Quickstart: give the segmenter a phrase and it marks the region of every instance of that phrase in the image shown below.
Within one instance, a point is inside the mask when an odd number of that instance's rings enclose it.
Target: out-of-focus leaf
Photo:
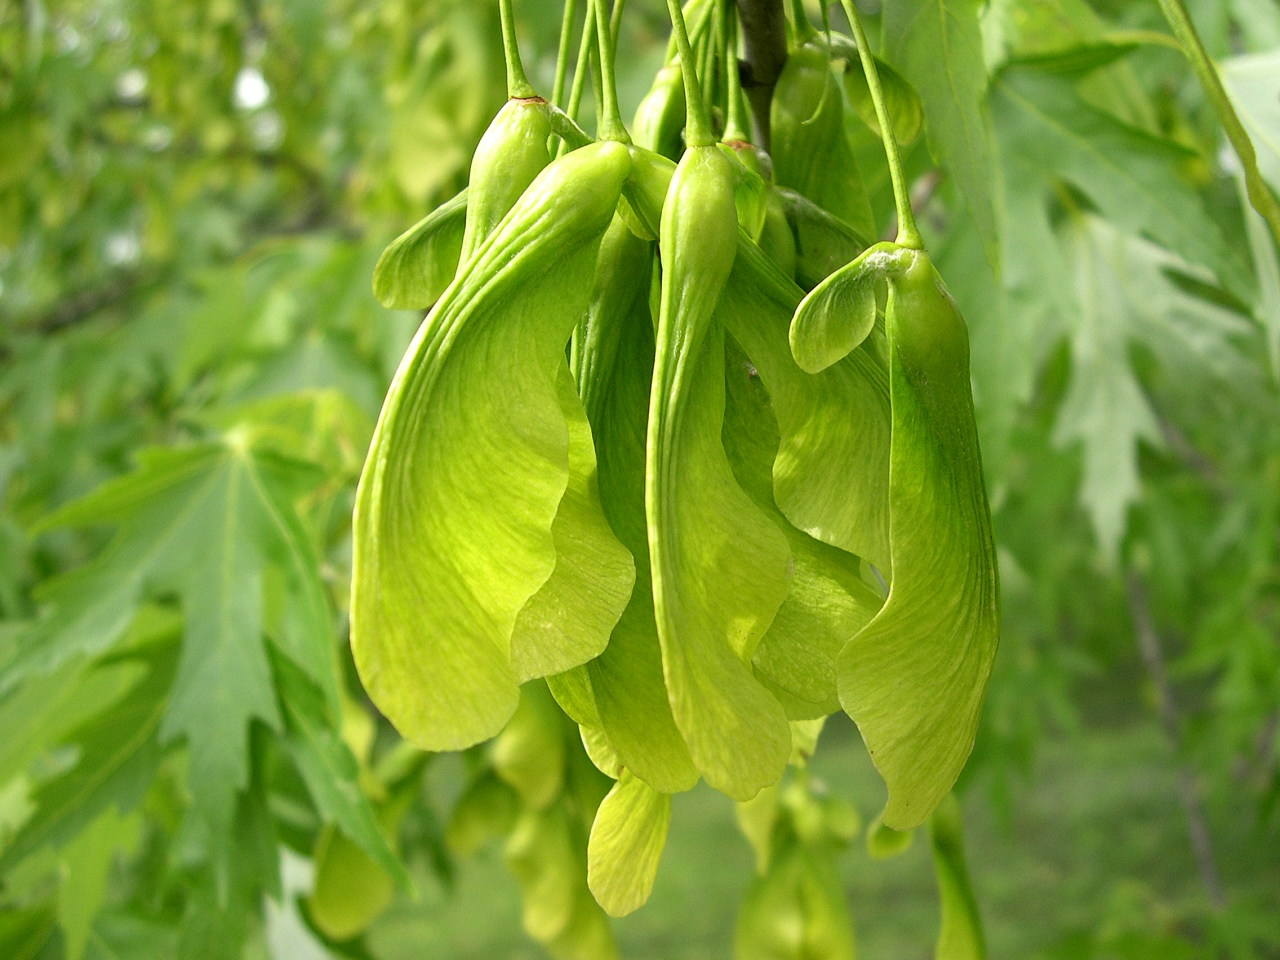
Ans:
[[[139,838],[140,818],[134,814],[122,818],[113,807],[107,807],[61,851],[60,864],[62,873],[58,899],[58,920],[62,929],[67,960],[79,960],[84,954],[93,921],[104,900],[109,872],[117,854],[131,851]]]
[[[47,955],[44,949],[56,932],[56,917],[53,905],[43,905],[22,909],[0,909],[0,946],[4,951],[4,956],[13,960],[38,960]]]
[[[1221,68],[1223,82],[1255,148],[1259,170],[1274,189],[1280,188],[1280,54],[1270,53],[1236,57],[1223,62]],[[1235,158],[1249,243],[1259,284],[1257,307],[1258,318],[1268,330],[1268,343],[1273,376],[1280,380],[1280,266],[1277,262],[1276,246],[1264,221],[1247,201],[1239,160]]]
[[[1248,300],[1253,285],[1246,267],[1180,175],[1178,167],[1190,157],[1187,149],[1129,126],[1084,102],[1074,90],[1071,77],[1021,67],[1004,70],[993,84],[991,108],[997,124],[1002,151],[1067,179],[1089,196],[1107,218],[1130,233],[1148,235],[1188,261],[1210,269],[1225,287]]]
[[[343,839],[332,841],[336,846],[335,857],[354,859],[342,846],[344,842],[360,850],[388,881],[407,887],[410,881],[376,819],[374,809],[359,783],[359,767],[348,746],[330,724],[324,700],[318,689],[287,660],[276,658],[276,675],[285,705],[286,739],[295,762],[320,812],[339,826]]]
[[[981,4],[976,0],[902,0],[886,6],[884,18],[884,56],[918,92],[923,109],[925,130],[931,152],[958,184],[967,202],[990,262],[998,263],[998,238],[992,175],[992,134],[985,104],[987,77],[978,15]]]
[[[116,700],[136,683],[145,668],[135,663],[122,661],[88,668],[80,662],[66,663],[48,676],[32,676],[0,702],[0,728],[6,731],[7,739],[0,747],[0,783],[7,783],[24,769],[42,751],[53,745],[83,721]]]
[[[35,811],[0,855],[0,873],[46,846],[63,847],[107,808],[114,808],[120,816],[136,807],[153,778],[162,753],[158,734],[176,667],[176,653],[169,647],[150,658],[148,674],[115,706],[86,720],[66,741],[80,753],[72,769],[38,787],[34,792]]]
[[[1139,441],[1161,447],[1163,439],[1156,416],[1130,365],[1129,350],[1133,343],[1146,343],[1163,363],[1183,376],[1205,377],[1223,387],[1244,389],[1258,378],[1231,341],[1249,335],[1247,321],[1229,311],[1190,294],[1170,281],[1169,271],[1195,272],[1193,268],[1151,243],[1122,233],[1101,218],[1086,216],[1074,222],[1067,232],[1067,248],[1074,284],[1071,324],[1072,380],[1059,414],[1054,436],[1059,444],[1083,442],[1084,474],[1080,495],[1092,518],[1103,556],[1114,561],[1126,526],[1127,509],[1141,494],[1136,451]]]
[[[126,957],[130,960],[164,960],[173,956],[176,946],[176,932],[172,926],[143,919],[137,916],[108,909],[99,915],[94,924],[93,935],[84,954],[84,960],[119,960]]]
[[[50,670],[76,656],[96,653],[118,643],[140,602],[149,593],[176,590],[182,597],[185,625],[181,659],[161,733],[166,740],[186,735],[191,754],[190,777],[199,806],[213,824],[228,824],[235,791],[247,782],[247,725],[254,717],[279,730],[280,718],[263,639],[263,581],[268,563],[282,575],[290,618],[275,636],[285,654],[336,704],[334,664],[330,653],[328,612],[311,546],[291,506],[297,488],[315,482],[313,469],[257,450],[244,430],[233,430],[225,442],[170,449],[156,449],[140,454],[138,470],[61,509],[45,521],[45,527],[109,523],[120,530],[96,562],[56,581],[50,595],[52,613],[36,625],[8,674],[22,676]]]

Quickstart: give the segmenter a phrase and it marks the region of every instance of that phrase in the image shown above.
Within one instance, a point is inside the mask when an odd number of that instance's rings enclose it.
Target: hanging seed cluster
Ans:
[[[449,827],[465,846],[487,831],[508,835],[508,857],[526,889],[526,928],[562,955],[610,956],[613,948],[581,881],[545,879],[548,870],[586,878],[596,902],[617,916],[646,901],[665,840],[672,796],[701,780],[744,805],[744,829],[755,823],[760,872],[738,933],[750,956],[852,956],[830,854],[856,832],[856,817],[796,778],[779,791],[789,761],[801,770],[822,718],[842,708],[854,719],[889,792],[880,827],[889,834],[917,827],[945,800],[970,751],[998,637],[998,576],[971,398],[966,326],[912,224],[893,133],[918,134],[921,114],[908,85],[871,59],[851,8],[855,38],[817,32],[793,12],[792,49],[771,101],[771,155],[749,142],[746,104],[737,84],[734,5],[695,0],[682,11],[672,2],[673,43],[628,133],[617,117],[612,75],[613,37],[602,2],[590,4],[580,63],[597,62],[604,93],[595,141],[527,85],[509,41],[510,98],[475,151],[469,188],[391,244],[377,267],[374,290],[387,306],[430,309],[390,386],[360,483],[355,514],[351,647],[368,695],[407,740],[428,751],[462,750],[497,737]],[[869,117],[884,138],[899,204],[899,240],[875,244],[871,204],[843,129],[848,109]],[[541,884],[560,898],[530,912],[528,895]]]

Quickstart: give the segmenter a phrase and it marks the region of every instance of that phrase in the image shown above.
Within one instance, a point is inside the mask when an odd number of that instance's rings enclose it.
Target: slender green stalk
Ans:
[[[590,60],[595,41],[595,5],[588,2],[569,98],[564,112],[575,121],[579,111],[588,73],[591,69]],[[568,152],[568,144],[562,142],[557,151],[557,158]]]
[[[603,125],[604,88],[598,51],[597,47],[593,46],[589,53],[590,77],[593,95],[593,101],[596,123],[596,130],[598,134]],[[597,28],[596,33],[598,38],[602,26],[607,30],[607,23],[603,23],[597,15],[596,24]]]
[[[897,243],[901,246],[916,249],[923,249],[923,243],[915,221],[899,148],[884,96],[874,58],[859,16],[851,0],[840,0],[848,17],[868,84],[887,157],[898,221]]]
[[[707,106],[709,112],[713,110],[716,99],[717,66],[722,55],[723,43],[723,10],[724,0],[714,0],[707,40],[700,67],[700,77],[704,102]]]
[[[696,42],[696,37],[705,12],[705,4],[699,4],[691,2],[686,5],[692,8],[692,16],[688,23],[688,33],[692,42]],[[676,57],[678,53],[677,37],[674,31],[668,36],[664,65],[671,63]]]
[[[613,8],[611,13],[610,22],[610,37],[613,54],[616,60],[617,47],[619,40],[620,24],[624,9],[626,0],[614,0]]]
[[[531,98],[537,95],[525,75],[520,57],[514,24],[512,9],[512,0],[499,0],[501,25],[502,30],[508,94],[509,98]]]
[[[1182,0],[1159,0],[1162,11],[1200,83],[1243,167],[1247,194],[1251,204],[1267,223],[1276,242],[1280,244],[1280,205],[1259,172],[1254,147],[1229,98],[1213,63],[1201,41]]]
[[[727,101],[725,129],[723,139],[727,141],[739,141],[750,142],[750,136],[747,130],[748,122],[745,113],[745,101],[742,94],[739,70],[739,37],[736,2],[726,3],[725,26],[726,43],[725,64],[727,83]]]
[[[607,26],[606,30],[597,30],[601,85],[597,92],[597,106],[600,116],[596,138],[627,143],[630,139],[621,119],[617,96],[615,76],[613,25],[606,15],[606,0],[592,0],[596,13],[596,22]]]
[[[802,44],[813,36],[816,32],[811,23],[804,8],[803,0],[790,0],[789,5],[796,45]]]
[[[1162,31],[1133,29],[1135,30],[1115,30],[1104,33],[1100,39],[1108,43],[1118,45],[1131,44],[1160,46],[1182,52],[1182,48],[1176,39]]]
[[[569,55],[576,9],[576,0],[565,0],[563,10],[562,22],[557,56],[555,76],[551,102],[557,106],[563,106],[562,101],[567,74]]]
[[[595,10],[593,5],[588,4],[571,89],[566,111],[571,118],[576,120],[590,70],[590,60],[595,41]]]
[[[682,72],[686,95],[686,141],[689,147],[711,145],[715,143],[696,72],[696,60],[689,39],[680,5],[678,0],[666,0],[682,67]]]
[[[702,41],[711,12],[711,5],[707,2],[698,2],[694,1],[685,5],[692,9],[692,15],[687,22],[687,34],[693,47],[697,49],[701,47]],[[667,51],[664,64],[669,64],[677,57],[678,47],[676,35],[674,30],[668,38]]]

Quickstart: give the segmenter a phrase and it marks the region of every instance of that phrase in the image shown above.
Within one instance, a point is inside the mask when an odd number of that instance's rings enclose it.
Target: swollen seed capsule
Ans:
[[[488,127],[473,156],[468,191],[466,222],[459,262],[465,265],[550,160],[546,145],[552,132],[544,101],[541,97],[509,99]]]
[[[872,237],[876,230],[865,186],[845,133],[843,96],[831,72],[828,53],[812,42],[792,50],[774,92],[771,113],[774,180],[780,186],[792,188],[861,233]],[[807,240],[803,231],[799,239],[803,250]]]
[[[660,69],[649,91],[638,106],[632,125],[634,143],[674,160],[678,159],[683,148],[682,134],[685,117],[685,95],[681,67],[678,61],[666,65]]]
[[[359,486],[353,520],[352,651],[362,681],[377,706],[406,738],[428,750],[460,749],[495,735],[515,711],[519,680],[509,650],[519,612],[557,566],[553,526],[569,480],[569,432],[557,379],[571,331],[588,306],[597,254],[632,164],[626,146],[602,141],[573,151],[546,168],[479,249],[427,317],[403,359],[384,403]],[[631,589],[631,570],[625,570],[598,619],[606,624],[581,657],[583,663],[602,650]],[[597,545],[624,556],[621,546],[612,540]]]
[[[781,705],[757,680],[748,666],[755,648],[787,594],[790,576],[790,552],[784,536],[736,483],[721,440],[724,404],[724,331],[714,314],[735,261],[738,231],[732,161],[715,145],[689,147],[673,175],[662,213],[659,247],[662,267],[660,309],[648,427],[645,496],[655,612],[664,672],[673,715],[697,769],[712,787],[743,801],[778,779],[790,753],[791,735]]]

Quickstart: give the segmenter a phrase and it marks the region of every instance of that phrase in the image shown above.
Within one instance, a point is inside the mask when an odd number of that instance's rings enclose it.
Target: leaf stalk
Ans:
[[[666,0],[682,68],[682,73],[686,96],[686,142],[688,146],[711,146],[715,142],[696,70],[697,61],[690,42],[679,0]]]
[[[1243,168],[1247,195],[1251,205],[1266,220],[1276,244],[1280,244],[1280,204],[1264,180],[1258,167],[1255,149],[1229,98],[1212,60],[1206,51],[1182,0],[1159,0],[1162,11],[1228,138]]]
[[[512,0],[499,0],[499,5],[506,71],[508,97],[514,99],[525,99],[535,97],[536,93],[525,75],[519,52],[514,23]]]
[[[898,221],[897,245],[914,249],[923,249],[923,242],[917,227],[896,136],[887,107],[874,58],[858,12],[851,0],[840,0],[851,26],[870,92],[887,158]]]

